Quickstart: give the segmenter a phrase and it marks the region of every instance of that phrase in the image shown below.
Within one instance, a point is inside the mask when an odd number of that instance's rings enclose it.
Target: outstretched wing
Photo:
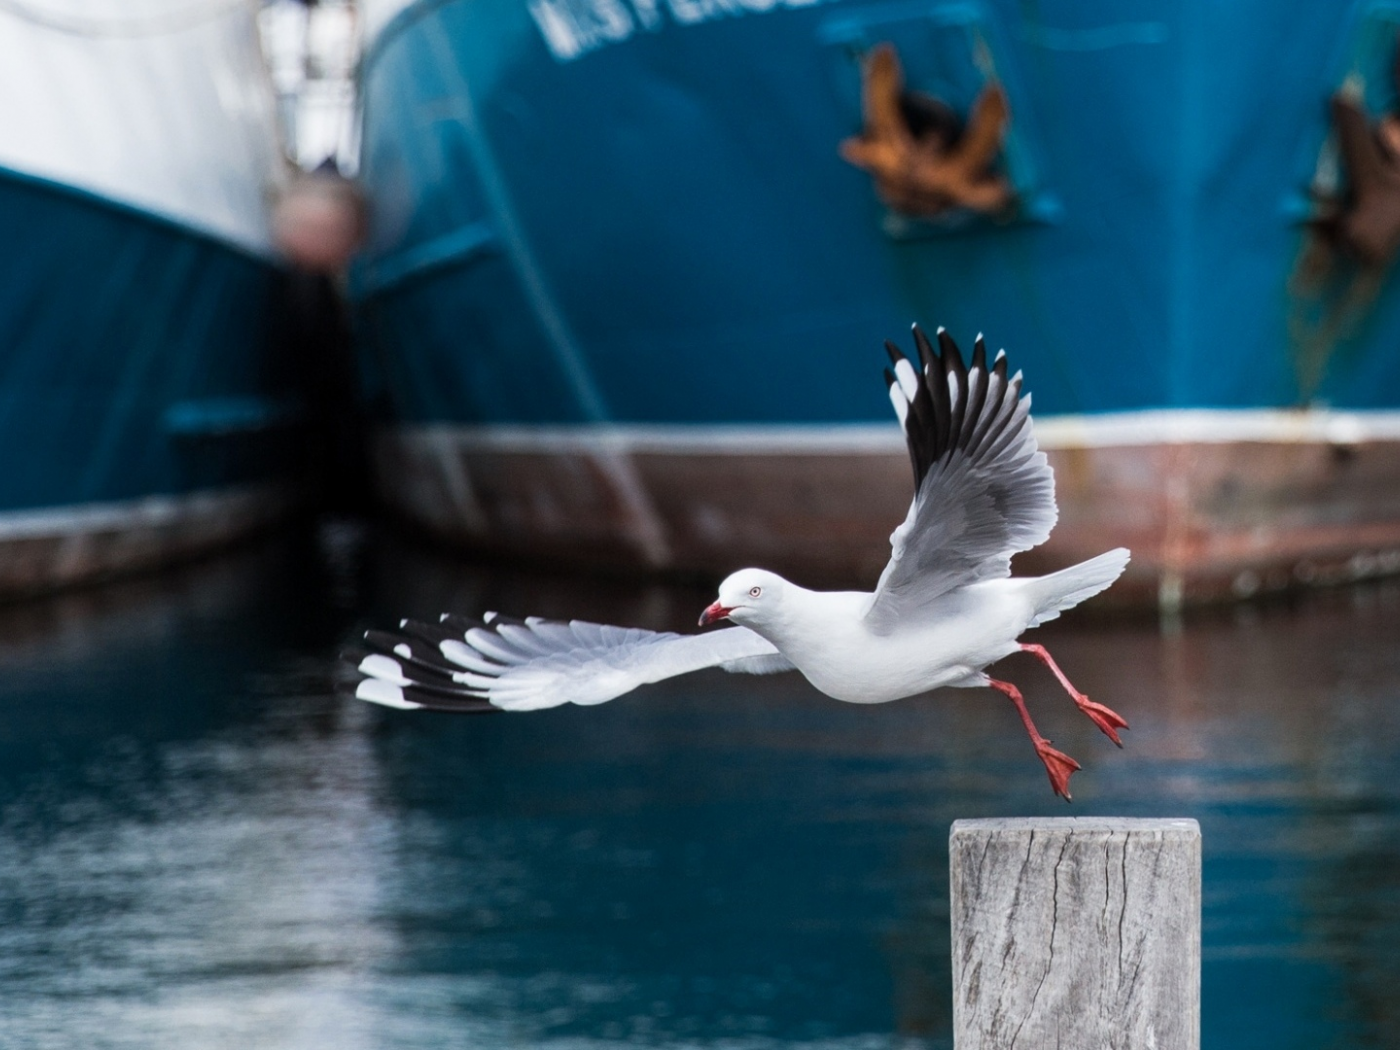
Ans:
[[[541,709],[569,703],[587,705],[603,703],[647,683],[714,666],[736,672],[768,674],[793,667],[772,644],[745,627],[732,627],[695,636],[574,621],[560,621],[531,617],[522,621],[488,612],[481,620],[445,614],[437,625],[405,620],[397,633],[370,630],[365,636],[366,649],[344,654],[364,678],[354,690],[358,698],[392,707],[476,713]]]
[[[1010,575],[1010,556],[1046,541],[1057,518],[1052,471],[1031,430],[1029,394],[1022,396],[1020,372],[1008,379],[1004,352],[988,369],[984,342],[979,334],[970,366],[965,365],[957,346],[941,327],[938,331],[940,352],[936,352],[917,325],[913,329],[922,367],[916,369],[893,344],[886,343],[894,369],[885,371],[892,403],[905,433],[914,470],[916,494],[906,518],[891,536],[892,555],[875,591],[866,620],[875,631],[884,631],[913,616],[949,590],[977,581]]]

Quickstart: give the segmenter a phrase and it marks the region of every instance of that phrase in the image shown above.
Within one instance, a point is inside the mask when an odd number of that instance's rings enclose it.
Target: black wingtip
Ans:
[[[401,687],[401,692],[404,699],[419,706],[422,710],[471,715],[499,713],[502,709],[495,707],[488,699],[466,695],[462,691],[431,687],[421,682]]]
[[[457,632],[440,624],[432,624],[408,619],[401,621],[400,628],[402,634],[411,639],[418,639],[434,647],[438,646],[442,641],[450,639],[457,640],[459,636]]]
[[[917,487],[921,485],[930,467],[955,448],[981,457],[994,456],[1020,431],[1014,423],[1028,412],[1029,404],[1015,405],[1023,397],[1020,374],[1008,378],[1008,361],[1004,352],[999,352],[989,366],[985,336],[979,332],[974,341],[969,365],[952,336],[942,326],[936,330],[937,350],[918,323],[912,329],[922,367],[917,390],[908,400],[908,412],[901,414]],[[889,388],[901,383],[897,362],[914,358],[887,340],[885,346],[896,367],[885,371],[886,384]],[[1014,408],[1003,410],[1008,400]]]
[[[947,368],[948,364],[949,355],[956,358],[960,365],[962,361],[961,353],[957,345],[945,328],[939,327],[937,335],[941,355]]]
[[[913,334],[923,370],[927,373],[935,371],[941,368],[941,363],[928,338],[921,328],[916,323],[912,327]],[[945,330],[940,327],[937,333],[941,341]]]
[[[946,331],[940,334],[940,345],[945,372],[964,378],[968,372],[961,351],[953,339]]]

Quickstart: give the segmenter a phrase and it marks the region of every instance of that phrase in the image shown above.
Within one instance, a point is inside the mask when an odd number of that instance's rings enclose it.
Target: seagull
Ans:
[[[1081,766],[1039,733],[1015,684],[988,676],[985,668],[1015,652],[1027,652],[1045,663],[1076,704],[1116,745],[1127,721],[1077,690],[1042,645],[1020,643],[1020,635],[1108,588],[1130,560],[1122,547],[1043,577],[1011,577],[1011,556],[1046,541],[1057,519],[1052,470],[1035,440],[1021,373],[1008,377],[1004,350],[988,367],[984,339],[979,334],[969,366],[944,328],[937,331],[938,351],[916,324],[917,366],[889,341],[888,393],[908,444],[916,493],[903,523],[891,534],[891,557],[873,592],[810,590],[763,569],[745,568],[727,577],[698,621],[702,628],[726,619],[732,626],[690,635],[535,617],[520,619],[489,612],[478,618],[445,613],[437,624],[403,620],[397,632],[370,630],[345,658],[360,674],[355,697],[389,707],[475,713],[600,704],[650,683],[709,667],[756,675],[797,670],[818,690],[838,700],[862,704],[890,702],[941,687],[992,688],[1012,701],[1057,795],[1070,800],[1069,779]]]

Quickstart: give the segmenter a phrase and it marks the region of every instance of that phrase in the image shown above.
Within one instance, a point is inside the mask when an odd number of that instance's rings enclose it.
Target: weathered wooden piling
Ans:
[[[949,838],[955,1050],[1199,1050],[1201,860],[1200,829],[1193,819],[1084,818],[965,819],[954,823]]]

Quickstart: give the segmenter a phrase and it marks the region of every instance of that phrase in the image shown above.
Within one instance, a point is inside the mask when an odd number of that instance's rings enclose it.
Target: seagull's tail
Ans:
[[[1029,626],[1034,627],[1057,617],[1062,612],[1075,606],[1106,589],[1121,575],[1130,558],[1130,552],[1125,548],[1117,548],[1076,565],[1028,582],[1035,601],[1035,614]]]

